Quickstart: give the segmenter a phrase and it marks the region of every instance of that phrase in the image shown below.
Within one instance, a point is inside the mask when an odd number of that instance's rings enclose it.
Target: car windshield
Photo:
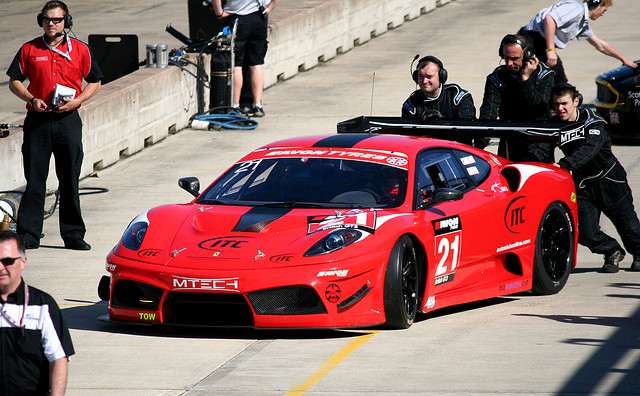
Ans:
[[[196,202],[202,203],[256,206],[262,205],[267,206],[336,208],[381,208],[396,207],[403,203],[406,194],[408,174],[406,170],[378,163],[364,161],[329,158],[278,158],[256,160],[238,163],[224,174],[201,195]]]

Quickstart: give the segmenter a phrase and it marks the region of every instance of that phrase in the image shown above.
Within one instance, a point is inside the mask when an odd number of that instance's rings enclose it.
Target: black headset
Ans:
[[[499,50],[499,54],[500,58],[504,59],[504,51],[503,46],[513,44],[518,44],[523,50],[523,65],[530,61],[534,55],[534,51],[530,47],[526,38],[512,34],[507,34],[502,40],[500,44]]]
[[[68,6],[64,2],[60,1],[48,1],[44,6],[41,12],[37,16],[37,20],[38,26],[43,27],[43,13],[46,8],[52,3],[59,3],[62,8],[65,15],[64,18],[64,29],[71,29],[73,25],[73,19],[69,12]]]
[[[566,82],[561,82],[563,83],[558,83],[553,86],[551,91],[551,95],[558,95],[559,92],[564,90],[568,90],[571,92],[571,96],[579,99],[579,103],[578,106],[582,105],[583,101],[583,97],[582,95],[575,86],[571,84]]]
[[[442,62],[437,58],[433,56],[426,56],[419,59],[416,68],[412,73],[412,78],[417,85],[418,83],[418,67],[424,62],[431,62],[437,65],[439,70],[438,75],[440,84],[444,84],[447,80],[448,76],[448,72],[444,67]],[[415,56],[414,61],[416,60],[419,55]]]
[[[587,3],[589,8],[594,8],[598,6],[602,3],[602,0],[588,0]]]

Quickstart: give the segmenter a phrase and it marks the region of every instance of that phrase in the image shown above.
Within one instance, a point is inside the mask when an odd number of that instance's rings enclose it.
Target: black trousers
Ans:
[[[83,239],[86,231],[80,210],[79,191],[79,178],[83,159],[82,136],[82,122],[77,111],[73,111],[60,114],[29,111],[24,122],[24,137],[22,149],[25,176],[27,183],[18,211],[17,231],[25,240],[27,244],[38,246],[42,232],[43,224],[46,185],[51,155],[55,157],[55,169],[59,184],[59,220],[60,234],[63,240]]]
[[[628,184],[626,172],[618,162],[605,178],[588,184],[583,188],[576,187],[577,191],[579,235],[579,243],[589,248],[593,253],[608,254],[618,249],[622,249],[616,240],[602,231],[599,224],[601,214],[607,216],[612,222],[621,238],[626,250],[633,255],[640,255],[640,223],[634,208],[632,192]]]

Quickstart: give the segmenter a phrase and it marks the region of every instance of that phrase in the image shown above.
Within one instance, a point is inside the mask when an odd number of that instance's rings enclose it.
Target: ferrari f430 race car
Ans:
[[[100,281],[100,296],[109,301],[108,318],[115,321],[215,326],[242,326],[266,328],[345,328],[385,324],[391,328],[409,328],[418,314],[453,305],[531,290],[539,294],[556,294],[563,288],[574,265],[577,242],[577,209],[572,175],[557,166],[538,163],[514,163],[482,150],[447,140],[382,133],[341,133],[331,135],[293,138],[266,145],[246,155],[201,192],[196,178],[183,178],[178,183],[196,197],[191,203],[154,207],[134,219],[106,260],[108,275]],[[441,125],[439,131],[448,131],[452,128]],[[485,126],[481,134],[491,135]]]

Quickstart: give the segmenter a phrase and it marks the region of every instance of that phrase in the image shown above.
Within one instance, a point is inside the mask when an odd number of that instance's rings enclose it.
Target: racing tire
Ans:
[[[410,327],[414,322],[418,308],[418,263],[416,251],[412,240],[409,236],[403,235],[395,244],[391,252],[387,265],[384,284],[384,305],[386,321],[384,325],[388,328],[399,329],[405,329]]]
[[[554,202],[544,211],[539,227],[536,240],[532,290],[534,294],[543,295],[555,294],[562,290],[567,281],[575,260],[574,243],[574,228],[567,209],[560,203]]]

